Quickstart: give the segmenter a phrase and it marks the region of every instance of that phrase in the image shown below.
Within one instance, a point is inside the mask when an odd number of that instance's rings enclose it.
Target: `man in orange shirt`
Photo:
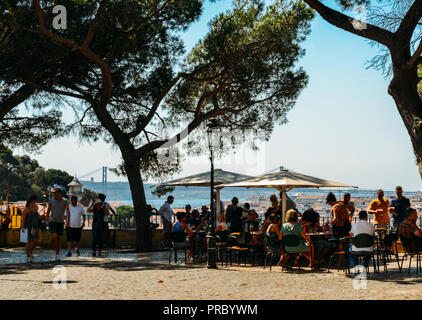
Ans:
[[[389,207],[390,205],[389,200],[385,199],[383,189],[382,191],[381,189],[377,191],[377,199],[375,199],[371,202],[369,206],[368,213],[374,215],[374,224],[375,228],[388,228],[390,224],[389,211]]]

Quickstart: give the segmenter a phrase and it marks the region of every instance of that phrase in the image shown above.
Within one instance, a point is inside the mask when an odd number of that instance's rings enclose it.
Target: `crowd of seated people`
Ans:
[[[417,211],[411,208],[409,202],[401,194],[401,187],[397,187],[397,199],[393,208],[389,207],[389,201],[383,198],[383,190],[378,190],[377,197],[369,206],[367,211],[361,209],[358,222],[352,223],[352,216],[356,209],[351,200],[350,194],[346,192],[339,202],[333,193],[329,193],[326,199],[328,204],[332,206],[332,220],[324,225],[320,225],[320,214],[311,207],[300,214],[291,198],[286,204],[287,210],[284,224],[282,218],[281,194],[280,199],[274,194],[269,197],[270,205],[261,220],[256,211],[252,209],[247,202],[240,206],[238,197],[232,198],[230,206],[216,215],[215,230],[216,234],[227,240],[227,234],[248,234],[247,241],[243,245],[260,249],[264,253],[264,235],[269,250],[283,249],[286,254],[280,258],[280,263],[286,262],[291,253],[295,253],[297,257],[305,257],[312,267],[311,247],[310,236],[314,236],[311,246],[317,249],[317,261],[321,261],[329,253],[339,249],[340,241],[331,241],[321,236],[328,231],[332,240],[347,237],[352,238],[364,233],[374,236],[375,227],[383,227],[389,231],[396,232],[409,251],[422,251],[422,232],[416,224],[418,216]],[[184,231],[187,237],[184,242],[188,241],[192,242],[192,232],[207,229],[210,223],[210,212],[208,206],[202,206],[200,211],[193,209],[190,205],[186,205],[185,212],[177,214],[177,221],[173,226],[172,231]],[[373,247],[359,248],[351,244],[349,248],[341,248],[352,253],[350,263],[352,267],[355,263],[353,255],[363,251],[371,251]],[[282,245],[284,237],[295,235],[299,241],[294,245]],[[394,228],[389,228],[389,217],[385,217],[390,213],[396,213]],[[374,216],[376,222],[375,226],[368,219],[368,213]],[[365,256],[364,267],[368,267],[369,261]],[[205,235],[197,236],[205,240]],[[194,254],[190,248],[189,255]]]

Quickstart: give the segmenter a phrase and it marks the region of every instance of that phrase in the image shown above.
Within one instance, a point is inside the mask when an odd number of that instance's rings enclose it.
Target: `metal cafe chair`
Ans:
[[[287,246],[292,247],[298,246],[300,244],[301,238],[297,235],[291,234],[287,234],[289,235],[283,235],[282,240],[282,254],[288,258],[287,261],[282,262],[282,272],[286,266],[286,264],[290,259],[291,255],[292,256],[296,259],[297,255],[303,253],[301,252],[294,252],[296,251],[290,252],[286,251],[285,247]],[[298,264],[298,268],[300,271],[300,264]]]
[[[185,242],[186,237],[186,233],[184,232],[177,231],[175,232],[171,232],[170,234],[171,246],[169,249],[169,265],[171,262],[172,253],[174,252],[174,262],[177,263],[177,250],[183,250],[184,252],[184,260],[186,264],[187,256],[187,251],[190,247],[190,243]]]
[[[363,233],[352,238],[352,244],[357,248],[363,248],[370,247],[372,248],[374,244],[374,238],[372,235]],[[362,251],[350,252],[350,255],[356,259],[357,257],[358,263],[360,259],[364,257],[368,257],[372,258],[373,263],[374,273],[378,273],[377,266],[375,259],[375,254],[374,250],[370,251]],[[368,270],[369,272],[369,268],[368,266]]]
[[[230,233],[228,230],[224,230],[226,231],[217,231],[216,234],[217,243],[216,241],[217,251],[217,257],[219,257],[221,262],[222,267],[223,265],[223,255],[224,253],[227,257],[227,251],[229,247],[228,242],[228,237]]]
[[[384,269],[384,272],[387,273],[388,272],[387,267],[387,261],[391,256],[395,256],[398,267],[401,272],[400,258],[399,260],[399,258],[397,245],[398,235],[394,233],[390,233],[386,235],[385,236],[382,242],[378,238],[377,245],[377,246],[375,250],[377,256],[378,264],[378,271],[379,273],[379,268],[380,260],[382,260]],[[393,246],[394,248],[396,250],[393,250]]]
[[[337,260],[337,269],[339,272],[340,268],[340,262],[343,257],[343,270],[347,273],[351,272],[350,271],[349,260],[349,253],[348,249],[351,238],[349,237],[339,239],[335,238],[329,239],[333,246],[335,242],[341,243],[341,248],[338,249],[331,253],[328,264],[327,272],[329,272],[334,258],[338,259]]]
[[[402,258],[401,263],[399,266],[399,271],[401,272],[403,265],[405,259],[406,261],[409,257],[409,263],[408,272],[410,275],[412,259],[416,256],[416,274],[418,275],[421,270],[422,272],[421,260],[421,256],[422,252],[420,250],[416,251],[412,250],[411,248],[411,244],[409,239],[400,236],[400,240],[402,244],[404,250],[404,254]]]
[[[241,259],[242,255],[244,257],[245,265],[246,267],[246,262],[249,257],[250,260],[249,253],[249,249],[247,245],[251,240],[252,236],[250,233],[244,232],[239,232],[241,233],[234,235],[232,234],[228,237],[232,239],[234,238],[236,240],[231,242],[236,244],[230,246],[229,245],[227,249],[226,260],[226,266],[227,264],[227,254],[230,258],[230,265],[232,265],[232,253],[236,254],[235,255],[235,259],[238,265],[240,266]]]
[[[264,262],[264,269],[265,269],[267,262],[267,261],[269,257],[270,265],[270,270],[271,272],[273,256],[274,254],[279,255],[281,255],[281,247],[278,249],[270,249],[269,247],[269,243],[271,243],[270,237],[266,234],[264,236],[264,255],[265,253]]]

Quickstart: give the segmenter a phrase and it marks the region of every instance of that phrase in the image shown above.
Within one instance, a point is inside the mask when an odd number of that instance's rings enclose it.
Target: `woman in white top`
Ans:
[[[225,221],[224,216],[223,214],[219,214],[217,218],[218,224],[215,230],[215,232],[221,231],[225,231],[228,230],[228,227]]]

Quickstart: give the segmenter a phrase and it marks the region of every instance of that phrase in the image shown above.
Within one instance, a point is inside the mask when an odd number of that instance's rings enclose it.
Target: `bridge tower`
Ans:
[[[107,167],[102,167],[102,180],[103,194],[105,194],[106,196],[107,190]]]

